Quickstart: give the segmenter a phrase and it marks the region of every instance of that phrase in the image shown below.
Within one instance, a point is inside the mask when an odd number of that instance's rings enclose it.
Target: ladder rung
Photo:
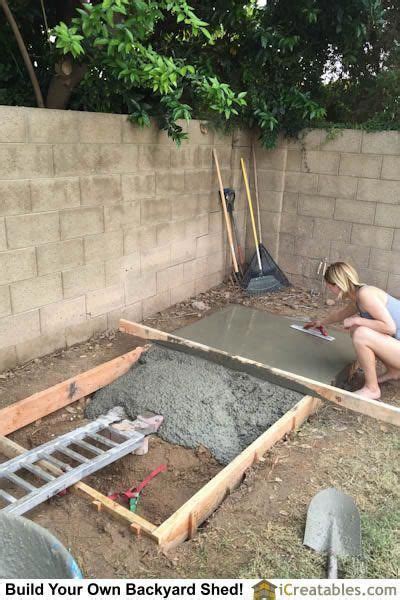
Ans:
[[[115,447],[119,446],[119,444],[107,438],[102,435],[99,435],[95,433],[91,433],[86,436],[86,437],[95,439],[97,441],[107,446],[111,447]]]
[[[30,464],[26,463],[28,464],[23,465],[23,468],[47,482],[52,481],[56,478],[54,476],[40,468],[39,466]]]
[[[1,497],[7,501],[7,502],[12,503],[18,500],[16,498],[10,494],[9,494],[3,490],[0,489],[0,497]]]
[[[108,431],[113,435],[117,434],[118,435],[125,439],[131,439],[132,435],[132,432],[128,432],[125,430],[121,430],[117,428],[113,428],[112,426],[109,426],[105,429]]]
[[[25,480],[14,473],[8,473],[4,475],[6,479],[7,479],[15,484],[20,487],[28,491],[34,491],[38,488],[34,486]],[[20,468],[24,468],[24,464],[23,466],[22,464]]]
[[[79,446],[97,455],[103,454],[106,451],[97,447],[82,440],[74,441],[74,445]]]
[[[66,472],[72,469],[71,465],[61,461],[54,457],[50,454],[43,456],[43,459],[54,465],[58,467],[62,470]]]
[[[91,460],[78,453],[66,447],[59,447],[57,451],[62,454],[64,454],[70,457],[80,463],[87,463]]]

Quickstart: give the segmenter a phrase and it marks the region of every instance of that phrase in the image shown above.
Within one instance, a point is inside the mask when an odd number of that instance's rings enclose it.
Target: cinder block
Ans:
[[[300,194],[298,204],[298,212],[303,215],[310,216],[329,218],[333,217],[335,206],[335,200],[332,198],[322,196],[312,195],[306,195]]]
[[[368,132],[363,132],[362,151],[364,153],[383,154],[400,155],[400,133],[396,131]]]
[[[342,153],[340,163],[339,174],[345,176],[352,176],[379,179],[382,165],[382,156],[374,156],[346,153]]]
[[[329,256],[330,248],[330,243],[329,239],[325,240],[317,239],[313,239],[309,237],[297,237],[295,240],[295,249],[294,254],[297,255],[317,259],[322,259]]]
[[[284,171],[262,170],[258,170],[258,185],[260,192],[261,197],[265,191],[271,191],[282,192],[284,189]]]
[[[128,119],[123,117],[122,128],[122,138],[124,143],[137,144],[156,144],[159,142],[160,132],[159,128],[155,120],[152,120],[150,126],[139,126],[138,124],[130,122]]]
[[[161,197],[159,198],[149,198],[140,200],[140,223],[143,225],[155,225],[159,223],[171,220],[171,204],[174,200],[167,197]]]
[[[76,111],[40,109],[27,110],[28,126],[28,138],[30,142],[41,143],[75,143],[79,141],[79,136],[78,113]]]
[[[172,288],[170,292],[171,296],[171,305],[174,305],[195,295],[195,281],[190,281],[192,282],[187,282],[180,285],[174,288]]]
[[[264,148],[258,147],[256,150],[256,155],[257,169],[264,170],[284,170],[286,162],[286,149],[277,149],[269,150]]]
[[[37,257],[38,271],[39,275],[55,272],[81,265],[84,263],[83,250],[83,243],[81,239],[76,239],[63,242],[60,242],[38,246],[37,251]]]
[[[183,193],[185,189],[185,181],[184,172],[180,171],[156,171],[156,193],[159,195],[173,195]]]
[[[375,224],[379,226],[390,227],[396,228],[400,227],[400,206],[398,205],[378,204],[376,208],[375,220]]]
[[[13,313],[20,313],[61,300],[63,296],[62,292],[61,275],[58,273],[12,283],[11,288],[12,309]]]
[[[0,317],[6,316],[10,314],[11,313],[11,309],[10,292],[9,286],[1,286],[0,289]]]
[[[128,175],[122,175],[122,197],[124,202],[134,202],[141,198],[147,198],[155,196],[155,173],[142,173],[144,174]]]
[[[393,242],[392,247],[391,245],[392,250],[396,250],[400,251],[400,229],[395,229],[394,232]],[[387,248],[385,249],[390,249],[390,245],[389,245],[385,247]],[[393,230],[388,230],[391,231],[393,235]]]
[[[350,129],[344,129],[342,130],[336,130],[333,135],[322,131],[321,150],[325,152],[348,152],[357,153],[361,151],[362,131]]]
[[[197,258],[214,254],[223,251],[224,246],[224,242],[221,233],[217,232],[218,233],[211,233],[204,236],[198,237],[196,243],[197,243],[196,256]]]
[[[393,236],[394,230],[390,228],[354,224],[352,230],[351,239],[351,243],[354,244],[368,247],[372,247],[384,249],[390,249],[392,246]]]
[[[191,219],[185,221],[185,234],[184,232],[185,237],[199,237],[205,235],[209,232],[209,219],[207,214],[203,214],[198,216],[195,220]],[[213,214],[219,214],[217,213],[210,213]]]
[[[148,250],[155,247],[157,244],[158,227],[162,225],[154,227],[141,227],[124,230],[124,254],[130,254],[139,250]],[[167,243],[168,239],[164,242]]]
[[[361,282],[378,287],[385,290],[387,288],[388,274],[387,272],[377,271],[370,269],[360,268],[358,272]]]
[[[129,305],[136,303],[146,298],[153,296],[157,293],[156,274],[154,271],[139,277],[136,274],[128,275],[125,285],[126,304]]]
[[[8,250],[7,249],[7,241],[6,234],[5,221],[4,217],[0,217],[0,251]]]
[[[16,214],[27,213],[31,211],[30,188],[28,180],[16,181],[0,181],[0,215],[12,215]]]
[[[208,217],[209,221],[208,230],[209,233],[217,233],[221,234],[226,226],[225,221],[224,215],[223,215],[222,211],[220,212],[209,213]]]
[[[171,201],[171,218],[173,222],[184,219],[194,218],[202,212],[209,212],[204,210],[200,211],[201,202],[200,197],[195,194],[187,194],[178,196]]]
[[[358,184],[357,195],[357,199],[372,202],[378,202],[386,204],[400,204],[400,187],[398,182],[394,181],[385,181],[377,179],[360,179]]]
[[[283,195],[283,199],[282,212],[288,213],[292,213],[296,214],[298,210],[298,204],[299,194],[295,192],[285,192]]]
[[[232,146],[236,148],[237,147],[250,147],[253,141],[254,135],[253,137],[253,132],[247,129],[236,129],[233,133],[232,140]]]
[[[140,222],[140,201],[132,203],[126,203],[107,206],[104,209],[105,230],[107,231],[130,228],[139,226]]]
[[[17,365],[17,359],[15,345],[10,347],[1,349],[0,352],[0,373],[7,370],[12,369]]]
[[[217,286],[222,283],[224,276],[224,272],[215,272],[217,273],[210,274],[202,277],[196,280],[195,285],[195,295],[209,290]]]
[[[6,223],[8,244],[10,248],[20,248],[37,245],[48,242],[54,242],[60,239],[59,215],[58,212],[51,212],[47,213],[10,216],[6,217]]]
[[[280,232],[295,235],[307,235],[312,236],[313,229],[314,225],[314,218],[310,217],[302,216],[292,213],[282,213],[281,217],[280,226]]]
[[[153,315],[168,308],[171,304],[171,294],[170,290],[167,290],[158,294],[154,296],[143,300],[143,318]]]
[[[381,174],[382,179],[386,179],[400,181],[400,156],[384,156],[383,159],[382,173]]]
[[[117,143],[122,141],[122,127],[124,116],[122,115],[105,113],[101,113],[79,112],[81,113],[76,113],[79,119],[78,127],[80,142],[85,143]]]
[[[278,246],[279,250],[279,257],[283,254],[291,254],[291,255],[295,254],[294,246],[295,242],[295,236],[290,234],[280,233],[279,238],[279,242]]]
[[[100,260],[106,260],[123,256],[123,234],[122,229],[101,234],[85,237],[83,241],[84,245],[84,254],[86,263],[97,262]]]
[[[100,207],[94,207],[92,208],[79,208],[60,212],[61,240],[80,237],[102,233],[104,230],[103,209]],[[106,210],[114,210],[115,207],[107,207]]]
[[[331,262],[343,261],[351,263],[355,268],[368,267],[370,254],[370,249],[371,248],[352,244],[344,244],[341,242],[331,242],[331,249],[329,257]]]
[[[163,146],[150,145],[146,146],[141,146],[139,152],[138,163],[138,167],[139,171],[145,170],[166,169],[170,168],[170,148],[167,146]]]
[[[312,150],[315,149],[319,149],[321,143],[323,138],[323,130],[319,129],[303,129],[299,134],[299,138],[288,138],[286,141],[288,148],[303,148]]]
[[[303,275],[303,268],[305,263],[307,259],[304,257],[287,253],[279,257],[280,262],[280,266],[286,274],[295,275]]]
[[[124,288],[120,283],[112,286],[98,290],[90,292],[86,295],[87,314],[92,318],[104,314],[121,307],[125,304]]]
[[[225,269],[227,265],[226,255],[227,256],[226,252],[220,252],[206,257],[207,261],[207,265],[206,272],[208,274],[212,274],[219,273]],[[229,253],[229,265],[232,265],[231,255]]]
[[[64,298],[71,298],[83,295],[84,294],[89,291],[95,290],[105,286],[105,271],[104,262],[99,263],[92,263],[69,270],[62,273],[63,288],[64,294]]]
[[[34,277],[37,275],[36,265],[35,248],[27,248],[25,249],[0,253],[0,285]]]
[[[41,330],[43,334],[47,334],[59,329],[63,329],[68,326],[87,320],[86,311],[85,296],[69,300],[65,300],[40,308],[40,316]]]
[[[78,178],[60,178],[56,179],[46,179],[32,180],[31,185],[31,190],[32,212],[38,212],[49,211],[72,208],[80,205],[80,190]]]
[[[173,263],[182,262],[196,258],[196,243],[196,238],[189,238],[184,240],[171,243],[171,262]],[[197,239],[198,240],[202,239],[201,237]]]
[[[125,282],[128,273],[135,273],[139,278],[141,273],[140,262],[140,252],[134,252],[122,257],[109,260],[105,262],[106,282],[107,287]]]
[[[114,173],[112,174],[136,172],[138,167],[138,147],[127,144],[55,144],[53,148],[55,174],[58,176],[78,176]]]
[[[0,108],[0,142],[26,142],[26,115],[31,111],[17,107],[6,106],[2,105]]]
[[[92,337],[97,333],[101,333],[107,330],[107,319],[106,314],[74,325],[66,327],[65,332],[66,343],[67,347],[84,342]]]
[[[363,202],[355,200],[337,198],[334,216],[335,220],[351,221],[355,223],[373,224],[375,216],[375,203]]]
[[[319,175],[318,192],[320,195],[333,197],[348,198],[354,198],[356,193],[357,185],[357,179],[351,177],[324,175]]]
[[[233,144],[233,134],[228,132],[224,132],[220,130],[215,130],[214,133],[214,146],[218,147],[218,149],[222,147],[225,148],[231,148]]]
[[[214,144],[214,132],[212,128],[205,122],[198,120],[190,120],[188,126],[188,130],[189,138],[188,140],[189,144],[203,144],[211,146]]]
[[[0,179],[28,179],[32,178],[48,177],[53,175],[53,164],[52,147],[49,145],[37,144],[18,144],[6,143],[0,145]]]
[[[326,219],[316,218],[314,223],[313,238],[321,240],[327,240],[349,242],[352,227],[352,223]]]
[[[388,272],[394,274],[400,274],[400,252],[390,251],[380,250],[382,249],[371,248],[370,264],[369,262],[371,268],[380,271]]]
[[[82,205],[105,206],[122,202],[121,182],[120,175],[95,176],[81,177],[80,181],[81,191],[81,201]]]
[[[310,173],[285,173],[285,192],[298,192],[306,194],[318,191],[317,190],[318,182],[318,175]]]
[[[177,169],[194,168],[198,167],[198,159],[199,153],[198,151],[199,147],[194,145],[182,145],[177,148],[171,148],[171,152],[170,156],[171,160],[171,169]]]
[[[184,282],[184,270],[183,272],[184,264],[182,263],[177,265],[170,267],[157,273],[157,293],[165,291],[169,289],[177,287]]]
[[[260,205],[261,210],[264,210],[272,212],[282,212],[283,198],[283,192],[268,191],[261,195],[260,200],[261,207]],[[253,207],[255,211],[255,204],[254,206],[255,199],[255,195],[252,194],[253,203]]]
[[[16,350],[19,363],[25,363],[34,359],[35,358],[44,356],[60,349],[64,349],[66,345],[64,332],[58,332],[45,335],[42,335],[36,338],[25,341],[16,345]]]
[[[399,275],[395,275],[389,274],[387,288],[388,293],[398,298],[400,297],[400,277]]]
[[[300,172],[302,164],[302,157],[303,151],[296,149],[286,149],[287,155],[286,166],[285,171],[296,172]]]
[[[8,348],[17,344],[39,336],[40,332],[39,311],[35,310],[24,313],[21,313],[17,315],[9,316],[0,319],[0,348]]]
[[[139,152],[137,146],[130,144],[101,144],[101,163],[99,173],[128,174],[137,172],[138,168],[138,162]]]
[[[159,224],[156,228],[157,234],[157,241],[152,245],[167,245],[172,242],[185,239],[186,235],[186,224],[184,220],[176,220],[178,221],[167,222]]]
[[[117,309],[108,313],[107,316],[107,328],[112,330],[119,328],[119,320],[124,319],[129,320],[135,322],[141,322],[143,318],[143,311],[142,302],[140,301],[124,308]]]
[[[172,265],[171,264],[171,247],[168,245],[164,246],[161,246],[147,250],[143,250],[141,253],[141,264],[142,272],[145,273],[149,271],[157,271]]]
[[[264,236],[266,235],[270,235],[274,233],[278,233],[280,231],[281,221],[281,214],[262,210],[260,212],[261,228]],[[249,220],[249,226],[250,224],[250,218]]]
[[[199,170],[186,170],[184,175],[185,177],[185,193],[197,194],[203,192],[208,192],[212,189],[213,181],[212,173],[209,169]],[[223,182],[227,185],[226,181]]]
[[[332,175],[338,175],[340,157],[339,153],[329,152],[324,152],[320,150],[318,151],[306,151],[302,152],[302,171],[310,173],[318,173]]]

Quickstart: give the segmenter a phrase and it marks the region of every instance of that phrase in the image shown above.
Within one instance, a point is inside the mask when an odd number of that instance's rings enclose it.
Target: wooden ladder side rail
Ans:
[[[0,410],[0,435],[7,435],[86,396],[109,384],[128,371],[131,366],[138,361],[144,349],[139,347],[131,351],[85,372],[66,380],[47,389],[34,394],[20,401],[14,403]]]
[[[393,406],[380,401],[367,399],[351,392],[286,371],[238,356],[233,356],[226,352],[192,341],[136,323],[121,319],[119,329],[123,332],[148,340],[169,342],[178,346],[182,346],[196,350],[208,355],[227,359],[241,365],[248,365],[253,367],[272,381],[278,380],[282,386],[287,382],[294,382],[302,387],[305,393],[331,402],[335,404],[373,418],[378,419],[396,426],[400,427],[400,407]]]
[[[285,436],[298,428],[309,416],[315,412],[323,402],[310,396],[305,396],[268,429],[243,451],[171,516],[158,527],[154,532],[157,536],[160,546],[164,549],[172,548],[188,538],[192,538],[199,525],[216,510],[224,499],[241,481],[246,470],[259,460],[271,447]]]
[[[69,488],[69,490],[85,498],[89,498],[99,511],[104,509],[113,516],[130,525],[133,531],[139,535],[142,533],[156,541],[159,539],[153,534],[158,527],[151,523],[110,499],[86,484],[81,482],[78,482]],[[12,458],[22,454],[27,450],[24,447],[9,439],[0,435],[0,453],[8,458]],[[37,465],[46,470],[52,474],[57,476],[63,473],[63,471],[46,460],[37,461]]]

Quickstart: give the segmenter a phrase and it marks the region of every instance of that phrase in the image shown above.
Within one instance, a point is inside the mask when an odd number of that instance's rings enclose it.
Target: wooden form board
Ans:
[[[383,402],[364,398],[351,392],[286,371],[238,356],[233,356],[223,351],[167,333],[132,322],[125,320],[120,320],[120,331],[131,334],[149,341],[159,341],[174,344],[176,348],[183,347],[202,353],[204,357],[213,360],[221,360],[225,365],[235,369],[240,366],[239,370],[246,370],[246,366],[252,371],[257,370],[259,376],[263,376],[272,382],[321,399],[330,401],[343,407],[370,417],[375,418],[400,427],[400,408]]]

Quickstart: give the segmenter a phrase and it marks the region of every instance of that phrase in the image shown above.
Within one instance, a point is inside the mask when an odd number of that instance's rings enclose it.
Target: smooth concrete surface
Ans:
[[[348,365],[355,360],[355,356],[350,335],[332,329],[328,332],[335,337],[334,341],[329,342],[296,330],[290,327],[293,323],[303,325],[305,320],[285,317],[238,305],[232,305],[174,332],[178,336],[194,341],[277,368],[304,376],[314,380],[330,384],[335,381],[340,372]]]

